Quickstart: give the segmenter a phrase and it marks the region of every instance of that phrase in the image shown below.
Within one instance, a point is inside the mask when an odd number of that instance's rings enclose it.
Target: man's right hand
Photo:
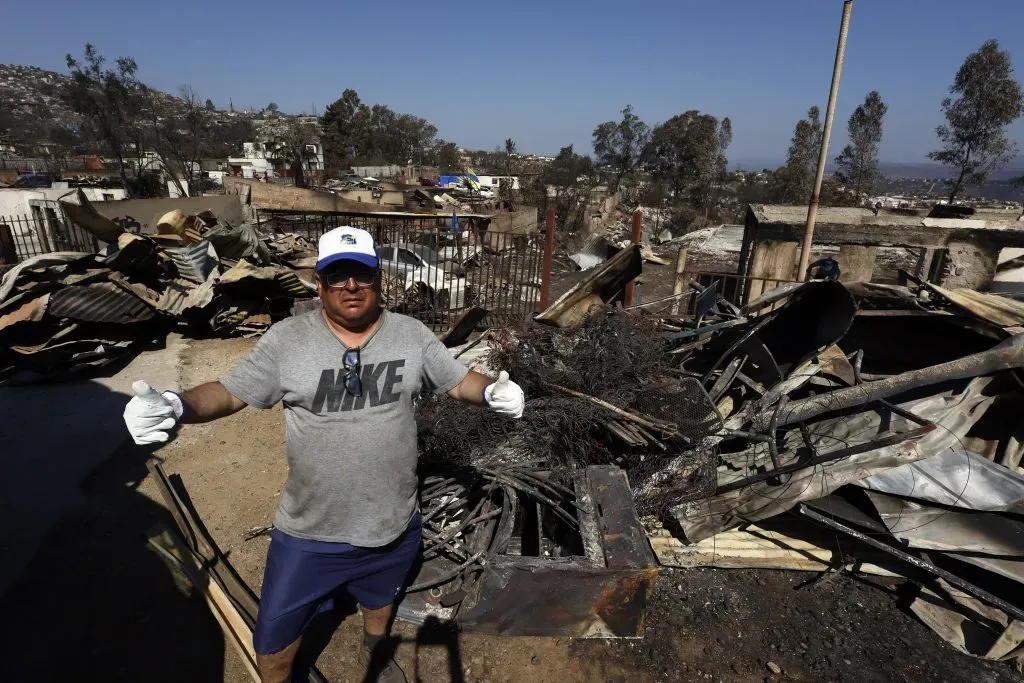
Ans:
[[[184,411],[184,406],[179,396],[172,391],[158,392],[147,383],[141,380],[133,383],[132,388],[136,395],[127,404],[123,416],[128,430],[137,445],[167,442],[169,438],[168,430],[174,428]]]

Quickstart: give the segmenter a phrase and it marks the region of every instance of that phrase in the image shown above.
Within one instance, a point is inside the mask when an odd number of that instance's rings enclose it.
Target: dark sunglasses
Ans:
[[[360,349],[358,348],[346,350],[343,356],[344,382],[347,393],[353,396],[360,397],[362,392],[360,374]],[[354,360],[351,355],[354,354]]]
[[[366,288],[372,286],[376,280],[379,270],[368,267],[350,266],[344,268],[332,269],[324,273],[319,274],[319,278],[324,285],[330,288],[343,288],[347,287],[350,280],[354,281],[356,286],[360,288]]]

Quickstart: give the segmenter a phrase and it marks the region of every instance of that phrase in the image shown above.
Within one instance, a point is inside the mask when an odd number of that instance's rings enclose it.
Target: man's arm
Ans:
[[[478,405],[486,405],[484,393],[485,388],[496,381],[491,378],[475,371],[469,371],[465,378],[457,385],[448,391],[448,395],[454,399],[467,402]]]
[[[247,404],[233,395],[219,382],[215,381],[202,384],[182,393],[180,397],[185,407],[180,422],[185,423],[204,423],[234,414],[245,408]]]
[[[498,380],[493,380],[489,377],[471,370],[461,382],[448,392],[452,398],[479,405],[486,405],[495,412],[515,418],[521,418],[525,402],[524,392],[519,385],[511,381],[506,371],[500,371]]]

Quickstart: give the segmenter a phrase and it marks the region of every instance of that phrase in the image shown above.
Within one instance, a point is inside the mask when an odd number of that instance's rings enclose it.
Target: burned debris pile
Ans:
[[[1024,507],[1020,412],[1024,410],[1022,304],[998,296],[911,282],[909,287],[856,283],[815,282],[774,290],[740,310],[717,305],[687,329],[669,334],[676,369],[701,381],[725,423],[711,439],[717,449],[715,487],[709,494],[677,500],[654,531],[652,542],[663,563],[685,566],[812,568],[825,571],[870,564],[891,575],[907,577],[922,587],[910,608],[931,628],[965,652],[998,660],[1022,656],[1020,583],[1024,583]],[[643,480],[631,480],[639,502],[662,495],[667,484],[672,489],[682,462],[672,462]],[[979,637],[963,638],[965,630],[976,630]]]
[[[194,336],[262,333],[274,320],[288,315],[295,300],[315,296],[315,286],[298,266],[314,252],[291,236],[274,239],[259,236],[251,225],[220,225],[212,215],[185,216],[176,211],[162,217],[157,235],[147,236],[124,231],[111,220],[105,227],[109,245],[97,254],[64,252],[29,258],[4,274],[0,294],[0,378],[25,370],[43,374],[107,364],[140,343],[160,338],[175,328]]]
[[[522,421],[452,407],[446,399],[429,399],[419,406],[420,437],[427,477],[458,469],[496,473],[534,467],[544,482],[573,491],[574,476],[593,467],[614,467],[628,475],[632,508],[644,516],[650,543],[662,564],[678,566],[760,567],[865,572],[907,578],[915,594],[909,608],[937,633],[964,651],[992,659],[1015,659],[1024,654],[1020,584],[1024,582],[1024,430],[1018,417],[1024,412],[1024,305],[1003,297],[964,290],[947,290],[909,278],[907,286],[813,282],[779,287],[741,308],[694,282],[689,317],[662,317],[608,307],[607,290],[621,285],[619,274],[601,271],[537,318],[563,326],[534,326],[491,333],[490,368],[508,370],[526,389],[528,404]],[[539,487],[551,501],[533,496],[534,504],[586,518],[586,500],[568,502]],[[482,508],[448,509],[456,528],[489,505],[499,526],[501,500],[494,498]],[[450,553],[451,570],[482,551],[468,547]],[[521,534],[523,520],[508,522]],[[612,269],[628,267],[626,255]]]
[[[274,322],[317,303],[314,275],[317,246],[301,235],[286,233],[267,234],[246,223],[235,226],[219,221],[210,210],[188,216],[175,209],[159,219],[154,235],[139,234],[131,221],[114,221],[97,214],[83,196],[77,204],[62,202],[68,216],[106,245],[98,253],[58,252],[30,258],[4,272],[0,285],[0,381],[22,372],[25,377],[62,375],[65,371],[103,366],[173,330],[193,337],[260,335]],[[407,292],[403,282],[387,273],[382,273],[382,295],[387,307],[402,311],[416,306],[415,291]]]
[[[591,465],[616,464],[634,477],[683,456],[700,438],[716,431],[720,422],[704,391],[689,378],[673,375],[669,356],[659,348],[658,321],[635,313],[611,311],[588,316],[579,326],[563,329],[537,324],[497,332],[491,342],[488,362],[495,370],[507,370],[525,390],[528,404],[521,420],[512,420],[485,410],[470,410],[445,397],[430,399],[419,406],[420,442],[424,469],[452,466],[479,466],[542,461],[566,481],[573,470]]]

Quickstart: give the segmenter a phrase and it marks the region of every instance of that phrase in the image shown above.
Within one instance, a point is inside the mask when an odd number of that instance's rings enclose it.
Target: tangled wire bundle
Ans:
[[[524,389],[528,397],[551,394],[551,384],[558,385],[599,398],[615,405],[628,405],[645,386],[664,373],[669,366],[666,354],[662,353],[661,342],[656,319],[637,313],[609,310],[590,314],[576,327],[560,329],[532,323],[520,329],[501,331],[493,342],[487,361],[497,370],[506,370]]]
[[[667,366],[665,354],[657,352],[658,336],[653,321],[641,315],[612,311],[589,315],[579,327],[560,329],[534,324],[512,331],[504,331],[493,341],[488,361],[495,370],[506,370],[524,389],[527,399],[523,417],[517,421],[483,409],[466,408],[445,397],[423,401],[417,412],[423,471],[438,472],[448,467],[497,466],[542,460],[565,481],[571,470],[587,465],[617,462],[629,469],[632,462],[623,460],[621,444],[615,443],[603,425],[616,416],[592,401],[558,392],[553,386],[563,386],[618,406],[628,406],[645,388],[651,386]]]

